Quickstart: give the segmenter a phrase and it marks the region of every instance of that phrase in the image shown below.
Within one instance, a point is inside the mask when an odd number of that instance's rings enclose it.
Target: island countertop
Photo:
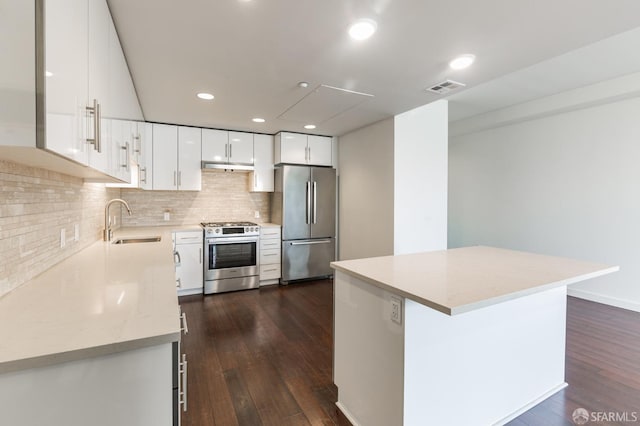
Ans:
[[[449,315],[459,314],[553,288],[567,285],[617,271],[619,267],[587,262],[565,258],[483,246],[476,246],[438,251],[332,262],[330,267],[356,277],[366,282]]]
[[[123,228],[115,232],[115,238],[161,236],[161,242],[116,245],[108,242],[98,241],[66,259],[11,292],[0,298],[0,373],[38,367],[180,340],[179,310],[176,289],[171,230],[199,230],[199,226],[181,226]]]

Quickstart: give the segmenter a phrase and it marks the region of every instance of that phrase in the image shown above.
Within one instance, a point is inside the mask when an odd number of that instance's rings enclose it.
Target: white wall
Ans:
[[[396,116],[394,134],[394,207],[394,254],[412,253],[416,252],[447,249],[447,178],[448,132],[448,103],[443,99]]]
[[[633,98],[451,138],[449,149],[449,248],[482,244],[620,265],[620,272],[571,286],[568,294],[640,311],[640,98]]]
[[[393,119],[387,119],[340,137],[338,145],[339,179],[339,260],[388,255],[393,254],[393,216],[394,212],[393,203],[393,169],[394,155],[393,148],[394,126]]]

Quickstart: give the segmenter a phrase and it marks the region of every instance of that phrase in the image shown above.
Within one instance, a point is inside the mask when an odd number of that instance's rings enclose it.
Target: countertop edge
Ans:
[[[0,374],[15,372],[36,368],[40,368],[79,360],[99,357],[162,344],[175,342],[179,342],[181,337],[181,331],[179,330],[172,333],[144,338],[109,344],[78,349],[65,352],[42,355],[35,357],[4,362],[0,366]]]
[[[362,280],[379,288],[401,296],[418,303],[450,316],[458,315],[519,298],[564,286],[605,275],[619,271],[620,266],[611,266],[607,268],[539,286],[509,293],[460,306],[446,306],[435,302],[431,300],[425,299],[391,285],[372,278],[344,267],[335,262],[331,262],[330,266],[334,269]]]

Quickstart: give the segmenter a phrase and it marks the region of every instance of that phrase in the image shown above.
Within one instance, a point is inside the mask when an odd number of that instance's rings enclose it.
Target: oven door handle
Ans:
[[[209,239],[205,242],[209,245],[229,244],[240,243],[258,243],[258,237],[253,238],[233,237],[223,238]]]
[[[293,241],[289,243],[291,246],[302,245],[324,244],[327,244],[332,242],[332,240],[330,239],[326,239],[322,240],[318,240],[300,241]]]

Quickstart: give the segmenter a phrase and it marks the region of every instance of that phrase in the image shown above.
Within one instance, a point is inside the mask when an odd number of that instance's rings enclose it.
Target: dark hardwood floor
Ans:
[[[183,426],[278,425],[348,425],[347,421],[336,409],[337,391],[332,381],[332,281],[324,280],[286,286],[274,286],[255,290],[213,295],[181,297],[180,303],[188,318],[189,334],[183,337],[183,349],[188,354],[189,366],[189,411],[183,415]],[[590,411],[640,413],[640,314],[570,297],[568,301],[566,378],[570,386],[511,422],[512,426],[533,425],[574,425],[570,415],[579,406]],[[592,424],[606,425],[631,423],[606,421]]]

